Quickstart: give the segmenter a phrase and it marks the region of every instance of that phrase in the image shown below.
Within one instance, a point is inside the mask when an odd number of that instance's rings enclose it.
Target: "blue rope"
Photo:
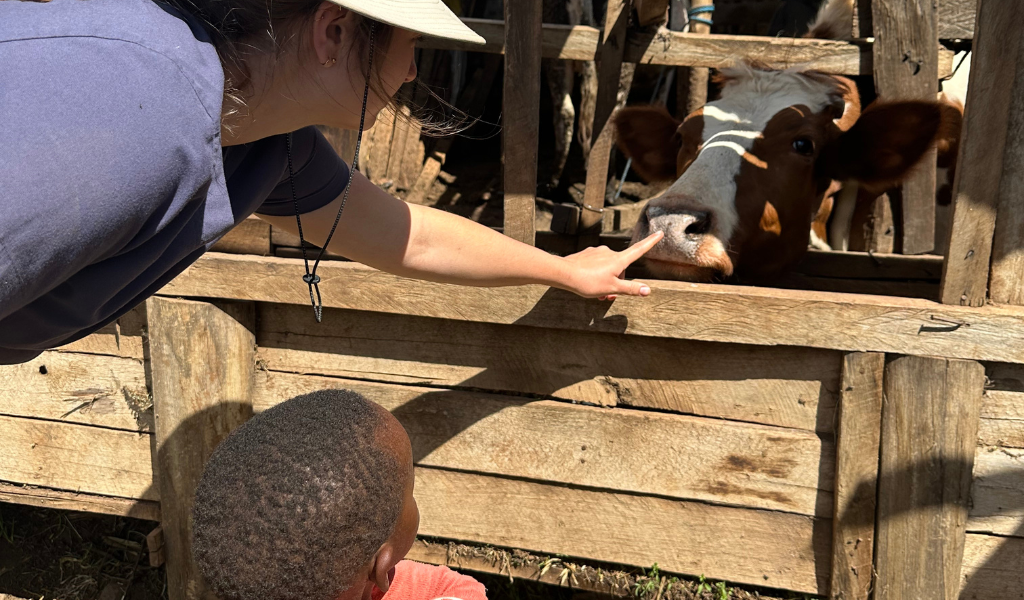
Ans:
[[[713,4],[706,6],[702,6],[693,8],[688,11],[688,17],[690,22],[694,22],[710,26],[713,24],[710,15],[714,12],[715,8]],[[708,14],[709,18],[703,18],[698,15]]]

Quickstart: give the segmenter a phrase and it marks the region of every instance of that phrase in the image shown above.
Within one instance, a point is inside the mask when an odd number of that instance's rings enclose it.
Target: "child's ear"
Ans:
[[[391,579],[393,575],[392,562],[394,551],[390,544],[386,542],[377,553],[374,558],[369,575],[371,580],[381,591],[386,593],[390,589]]]

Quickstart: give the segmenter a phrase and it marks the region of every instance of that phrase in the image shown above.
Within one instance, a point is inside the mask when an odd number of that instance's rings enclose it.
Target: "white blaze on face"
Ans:
[[[762,136],[766,126],[775,115],[788,107],[803,105],[816,114],[830,103],[834,88],[827,83],[806,77],[795,71],[760,71],[742,66],[722,72],[730,79],[723,90],[722,99],[706,104],[703,110],[703,138],[697,157],[687,169],[663,195],[659,204],[670,207],[704,210],[712,214],[713,225],[711,233],[724,243],[728,243],[739,224],[736,204],[737,180],[745,155]]]

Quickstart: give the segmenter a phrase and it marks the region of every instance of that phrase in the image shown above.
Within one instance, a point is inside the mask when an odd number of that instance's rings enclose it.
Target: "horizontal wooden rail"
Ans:
[[[628,32],[624,62],[676,66],[720,68],[728,66],[748,56],[778,68],[804,67],[842,75],[869,75],[873,74],[872,40],[860,40],[850,42],[732,35],[679,33],[662,29],[655,31],[633,31]],[[594,27],[546,24],[542,28],[541,49],[542,57],[585,61],[594,60],[600,38],[600,30]],[[486,40],[485,46],[426,37],[420,44],[424,48],[461,50],[501,54],[504,47],[504,21],[468,18],[463,21]],[[953,52],[939,48],[939,77],[952,73]]]
[[[1024,363],[1024,308],[991,306],[976,308],[942,305],[931,301],[833,293],[659,281],[651,281],[652,295],[647,298],[620,298],[612,303],[580,298],[568,292],[537,286],[505,288],[471,288],[406,279],[353,263],[332,262],[320,264],[324,306],[460,320],[747,344],[801,346],[850,351],[868,351]],[[164,295],[237,299],[294,304],[308,304],[308,290],[301,280],[301,260],[209,253],[159,292]]]

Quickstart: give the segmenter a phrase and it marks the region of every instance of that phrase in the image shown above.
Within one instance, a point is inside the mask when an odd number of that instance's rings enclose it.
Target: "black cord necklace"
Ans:
[[[369,56],[368,65],[354,155],[348,181],[344,189],[338,212],[328,236],[322,245],[311,270],[306,250],[307,244],[303,235],[300,213],[293,178],[293,168],[291,146],[292,133],[286,135],[286,146],[289,175],[289,181],[305,270],[302,279],[308,286],[315,317],[317,323],[321,323],[323,306],[321,293],[319,288],[320,278],[316,273],[318,267],[338,226],[349,195],[351,184],[355,173],[359,168],[359,157],[361,141],[364,125],[369,89],[369,79],[372,72],[375,35],[375,23],[371,21],[369,39]]]

